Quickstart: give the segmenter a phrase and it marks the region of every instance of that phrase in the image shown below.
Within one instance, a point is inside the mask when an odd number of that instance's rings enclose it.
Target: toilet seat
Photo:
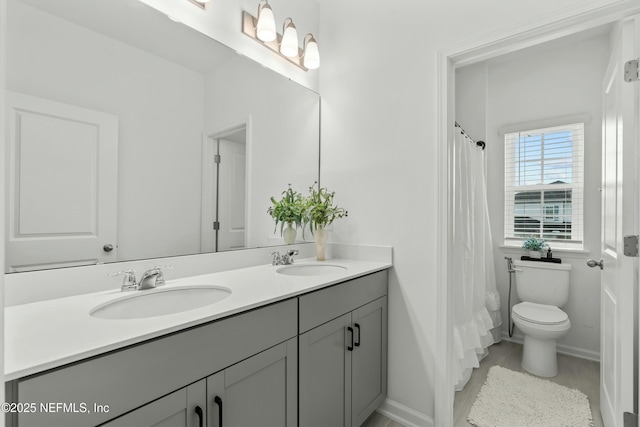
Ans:
[[[512,311],[513,316],[518,318],[523,321],[540,325],[546,325],[550,326],[555,325],[560,325],[568,322],[568,315],[563,311],[557,307],[553,306],[528,302],[524,302],[514,305]]]

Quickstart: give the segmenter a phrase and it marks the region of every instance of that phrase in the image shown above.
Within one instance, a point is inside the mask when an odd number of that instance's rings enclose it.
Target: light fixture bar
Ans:
[[[188,0],[188,1],[204,10],[205,8],[206,2],[207,4],[209,0]]]
[[[246,35],[269,49],[278,55],[305,71],[309,70],[302,63],[303,50],[298,47],[298,56],[290,57],[283,55],[280,51],[280,43],[283,36],[276,32],[276,39],[269,42],[265,42],[257,38],[256,32],[257,22],[257,18],[245,11],[243,11],[242,18],[242,32]],[[196,0],[189,0],[194,1]]]

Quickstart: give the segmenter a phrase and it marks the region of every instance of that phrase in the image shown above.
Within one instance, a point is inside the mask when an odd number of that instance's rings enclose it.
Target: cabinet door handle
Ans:
[[[354,332],[353,328],[349,327],[347,327],[348,332],[350,332],[350,335],[351,345],[346,347],[348,351],[353,351],[354,347]]]
[[[215,396],[214,401],[218,406],[219,407],[218,426],[219,427],[223,427],[223,404],[222,400],[219,396]]]
[[[361,332],[360,325],[357,323],[354,324],[354,325],[358,332],[358,337],[357,341],[354,345],[356,346],[354,347],[359,347],[361,342]]]
[[[200,427],[204,427],[204,416],[202,408],[200,406],[196,406],[195,408],[195,412],[198,416],[199,420],[198,426]]]

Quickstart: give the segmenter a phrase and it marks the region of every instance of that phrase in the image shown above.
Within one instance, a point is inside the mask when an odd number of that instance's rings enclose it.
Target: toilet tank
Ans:
[[[558,307],[564,306],[568,302],[571,265],[544,262],[530,261],[514,261],[514,265],[516,269],[515,277],[516,291],[520,300],[542,304],[552,305]]]

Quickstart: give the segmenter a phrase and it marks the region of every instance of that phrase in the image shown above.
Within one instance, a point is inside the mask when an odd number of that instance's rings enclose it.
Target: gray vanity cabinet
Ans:
[[[226,369],[207,378],[208,427],[296,427],[297,421],[297,337],[285,342]]]
[[[353,323],[358,326],[354,331],[356,340],[352,356],[352,426],[360,426],[382,402],[386,396],[387,374],[387,298],[383,297],[366,305],[352,312]]]
[[[193,401],[189,386],[203,381],[202,398],[197,398],[206,413],[209,408],[205,408],[206,378],[217,372],[236,372],[244,368],[250,370],[253,362],[259,364],[275,347],[281,355],[284,347],[294,346],[288,341],[297,339],[297,300],[293,298],[288,300],[175,333],[37,375],[16,380],[9,384],[7,399],[13,402],[34,402],[39,406],[51,401],[65,403],[79,409],[84,404],[90,410],[78,412],[57,408],[55,413],[39,410],[30,413],[8,414],[7,423],[8,427],[84,427],[100,425],[108,421],[116,426],[128,424],[116,417],[142,417],[145,422],[130,424],[130,427],[141,427],[155,425],[153,419],[144,418],[150,407],[160,406],[163,411],[159,420],[174,421],[181,417],[179,405],[169,409],[169,405],[158,404],[160,398],[182,403],[184,410]],[[287,371],[255,368],[253,382],[262,375],[290,375],[295,358],[286,357]],[[107,411],[93,411],[93,404],[109,407]],[[194,412],[188,409],[186,421],[192,420]],[[187,401],[179,397],[185,390],[187,394]],[[232,390],[247,390],[237,386]],[[191,422],[188,427],[200,426]],[[241,375],[237,374],[239,384]]]
[[[299,427],[358,427],[380,405],[386,396],[387,382],[387,272],[380,272],[300,297],[299,376]]]
[[[300,427],[345,427],[351,425],[351,382],[345,380],[351,377],[351,363],[352,353],[344,350],[348,347],[347,328],[351,323],[351,315],[347,314],[300,335],[299,340],[300,351],[299,380]]]
[[[113,421],[103,425],[101,427],[196,427],[204,426],[206,400],[206,380],[201,380],[189,386],[174,392],[125,415]],[[202,424],[199,422],[202,416]]]
[[[295,427],[297,420],[297,338],[293,338],[288,341],[275,346],[197,382],[141,407],[100,427],[281,427]]]
[[[387,385],[387,271],[381,271],[205,324],[189,328],[7,383],[7,402],[36,404],[38,411],[6,414],[7,427],[357,427],[385,400]]]

